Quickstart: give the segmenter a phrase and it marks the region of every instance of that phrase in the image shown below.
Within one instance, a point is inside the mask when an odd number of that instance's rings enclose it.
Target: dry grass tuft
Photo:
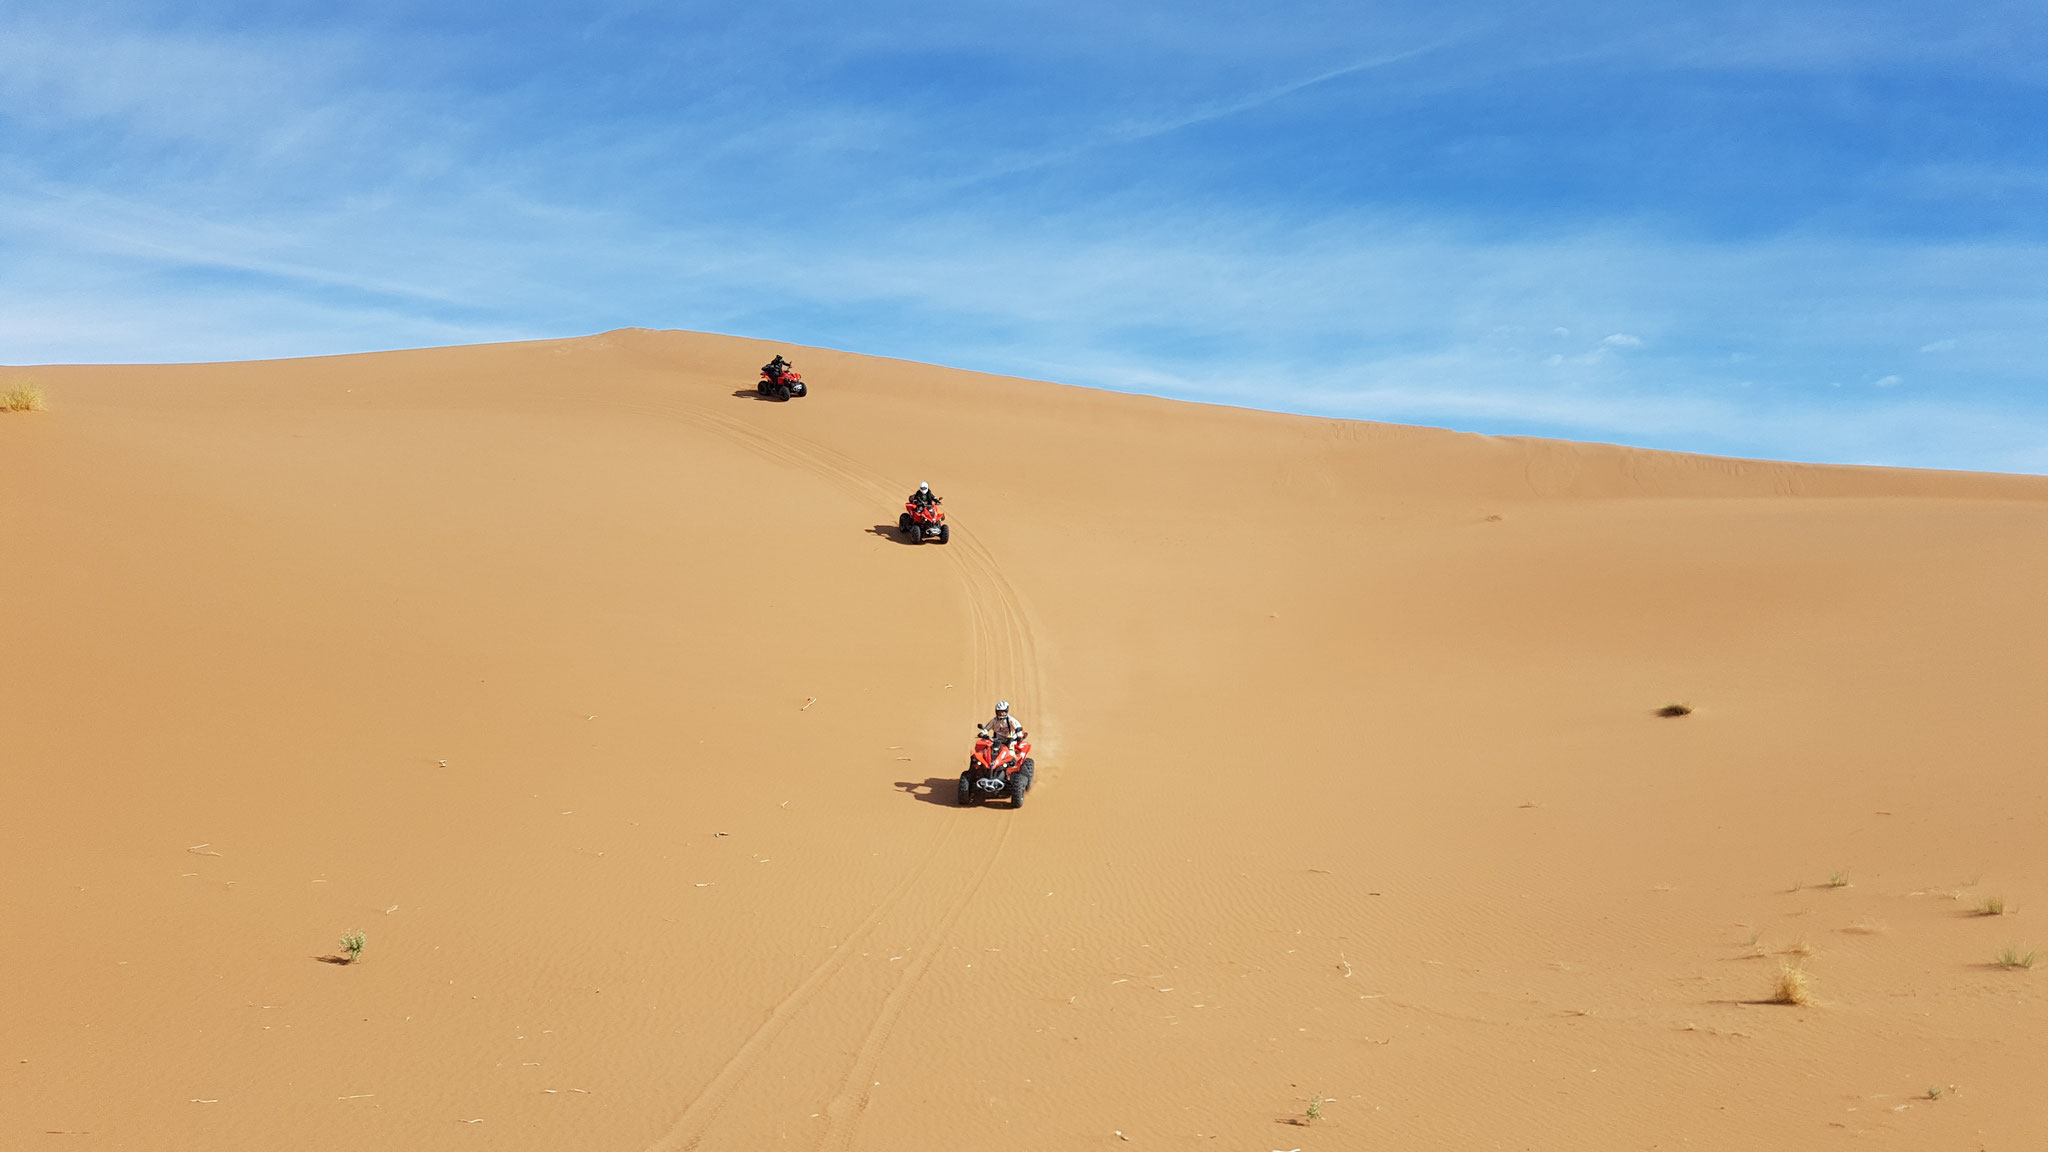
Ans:
[[[1808,942],[1802,939],[1780,950],[1779,955],[1793,955],[1803,958],[1812,956],[1816,950]]]
[[[1665,705],[1657,709],[1655,714],[1660,717],[1674,718],[1686,716],[1692,713],[1693,709],[1689,704],[1674,702]]]
[[[2007,946],[1997,956],[1994,962],[2000,967],[2007,969],[2031,969],[2036,961],[2036,952],[2032,950],[2022,952],[2012,946]]]
[[[39,387],[32,383],[24,383],[13,387],[0,394],[0,411],[42,411],[46,407],[43,395]]]
[[[1830,873],[1827,882],[1827,888],[1840,888],[1848,886],[1849,882],[1847,872],[1838,870]]]
[[[1978,914],[1984,916],[2003,916],[2006,911],[2006,906],[2002,897],[1993,896],[1985,898],[1977,909]]]
[[[1811,979],[1802,969],[1789,964],[1782,964],[1770,1002],[1791,1005],[1808,1005],[1811,999]]]

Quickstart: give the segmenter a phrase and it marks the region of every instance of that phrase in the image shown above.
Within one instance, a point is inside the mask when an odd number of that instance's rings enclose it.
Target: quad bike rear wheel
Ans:
[[[776,400],[785,402],[790,399],[791,393],[790,387],[785,384],[778,384],[775,388],[774,395]]]

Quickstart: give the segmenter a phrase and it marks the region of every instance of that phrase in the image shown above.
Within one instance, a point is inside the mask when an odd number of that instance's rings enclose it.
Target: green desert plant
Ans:
[[[2006,910],[2005,902],[2002,897],[1992,896],[1984,899],[1977,910],[1979,914],[1985,916],[2002,916]]]
[[[1671,718],[1682,717],[1690,714],[1693,710],[1690,705],[1680,702],[1673,702],[1663,706],[1656,711],[1657,716]]]
[[[339,946],[345,958],[345,962],[352,964],[358,960],[366,944],[366,938],[364,933],[360,931],[355,931],[343,935],[340,939]]]
[[[2031,969],[2035,962],[2037,953],[2032,950],[2022,952],[2010,944],[1997,955],[1995,962],[1999,967],[2007,969]]]
[[[1937,1085],[1932,1085],[1927,1088],[1926,1099],[1933,1101],[1937,1101],[1941,1099],[1943,1095],[1943,1088]]]
[[[1311,1123],[1322,1120],[1322,1105],[1325,1101],[1321,1096],[1311,1097],[1305,1113],[1306,1120]]]
[[[1830,872],[1827,883],[1828,888],[1837,888],[1846,887],[1849,883],[1846,871],[1837,870]]]
[[[1791,1005],[1807,1005],[1811,998],[1811,979],[1803,970],[1790,964],[1782,964],[1770,1002]]]
[[[39,411],[45,408],[44,397],[39,387],[32,383],[24,383],[15,386],[0,394],[0,410],[9,411]]]

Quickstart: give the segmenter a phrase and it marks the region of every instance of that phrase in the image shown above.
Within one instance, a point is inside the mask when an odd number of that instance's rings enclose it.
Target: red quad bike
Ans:
[[[804,397],[807,393],[807,388],[798,372],[786,368],[774,373],[764,368],[757,386],[757,394],[784,402],[794,397]]]
[[[1035,765],[1029,754],[1032,745],[1025,739],[1003,744],[993,741],[982,728],[977,728],[977,737],[967,770],[960,775],[958,787],[958,806],[964,807],[1005,796],[1013,809],[1021,807],[1033,782]]]
[[[944,523],[944,512],[936,505],[941,501],[935,500],[932,505],[921,507],[914,501],[907,501],[905,505],[906,510],[899,518],[899,529],[914,543],[923,543],[930,539],[945,545],[949,540],[949,526]]]

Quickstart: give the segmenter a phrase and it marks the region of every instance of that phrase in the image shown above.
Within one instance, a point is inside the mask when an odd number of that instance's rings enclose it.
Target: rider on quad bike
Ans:
[[[761,379],[756,388],[758,394],[783,400],[806,395],[807,389],[800,376],[789,362],[778,353],[770,362],[761,369]]]
[[[913,543],[922,543],[929,539],[935,539],[943,545],[949,541],[950,531],[944,520],[944,513],[938,506],[943,501],[932,492],[928,483],[922,482],[906,501],[904,513],[899,516],[899,528]]]
[[[995,716],[979,727],[989,735],[991,739],[1001,743],[1020,742],[1028,736],[1020,722],[1010,716],[1008,701],[999,701],[996,706]]]
[[[1035,764],[1029,755],[1028,733],[1009,714],[1008,701],[997,703],[996,716],[989,723],[978,726],[976,743],[966,771],[961,774],[958,784],[958,805],[965,807],[987,799],[1007,797],[1012,808],[1021,807],[1034,779]]]

